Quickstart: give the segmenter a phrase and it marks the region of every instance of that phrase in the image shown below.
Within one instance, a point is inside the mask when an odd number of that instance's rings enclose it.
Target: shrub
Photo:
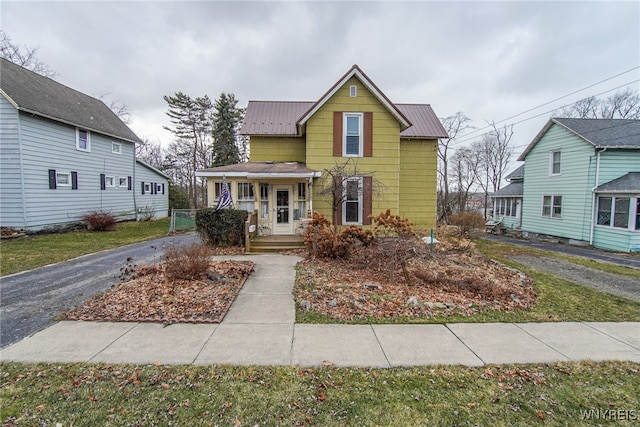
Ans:
[[[188,195],[186,191],[181,187],[169,181],[168,188],[168,194],[169,212],[173,209],[189,209],[190,205]]]
[[[234,209],[224,209],[217,211],[211,208],[197,210],[195,219],[196,229],[204,243],[211,245],[228,246],[240,246],[244,245],[244,233],[245,225],[248,215],[247,211]]]
[[[107,211],[95,210],[97,211],[92,211],[84,215],[82,218],[87,224],[89,230],[96,231],[109,231],[114,229],[116,224],[116,220],[113,214]]]
[[[461,212],[450,215],[449,219],[449,223],[458,227],[458,234],[461,236],[469,236],[473,230],[480,229],[484,228],[485,222],[483,215],[477,212]]]
[[[392,215],[390,209],[377,215],[371,216],[372,221],[376,224],[374,228],[375,233],[378,237],[403,236],[414,236],[415,234],[412,223],[407,219],[396,215]]]
[[[165,276],[169,280],[194,280],[204,277],[207,273],[210,262],[210,249],[203,245],[195,244],[170,247],[164,251]]]
[[[155,216],[155,207],[151,205],[147,205],[139,209],[139,215],[140,221],[151,221]]]

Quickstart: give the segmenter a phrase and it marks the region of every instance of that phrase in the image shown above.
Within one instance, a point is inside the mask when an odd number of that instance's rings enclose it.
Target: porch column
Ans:
[[[309,201],[309,205],[307,215],[307,217],[310,217],[313,211],[313,178],[309,176],[308,181],[308,192],[309,196],[308,197]]]

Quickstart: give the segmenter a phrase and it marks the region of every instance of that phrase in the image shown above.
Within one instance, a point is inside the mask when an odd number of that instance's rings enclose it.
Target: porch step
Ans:
[[[248,253],[254,254],[257,253],[276,253],[284,250],[288,250],[304,248],[303,238],[300,236],[268,236],[264,237],[258,237],[251,240]]]

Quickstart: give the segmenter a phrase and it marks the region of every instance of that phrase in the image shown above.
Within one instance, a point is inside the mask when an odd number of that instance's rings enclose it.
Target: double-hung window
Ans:
[[[557,218],[561,218],[562,214],[562,195],[544,195],[543,197],[542,216],[544,217]]]
[[[363,113],[344,113],[343,120],[343,155],[348,156],[361,157],[363,154]]]
[[[90,134],[88,131],[81,129],[76,129],[76,150],[91,152],[91,147]]]
[[[242,209],[250,212],[254,212],[254,192],[252,183],[238,183],[238,209]]]
[[[222,182],[215,182],[214,185],[214,197],[215,201],[218,201],[222,194]],[[227,185],[227,190],[231,195],[231,186],[228,182]]]
[[[363,218],[363,181],[361,177],[347,179],[344,185],[344,193],[343,197],[344,203],[342,223],[345,224],[362,224]]]
[[[549,175],[560,175],[561,173],[561,151],[557,150],[555,150],[550,152],[549,163]]]
[[[120,143],[112,142],[112,153],[115,154],[122,154],[122,144]]]
[[[260,183],[260,214],[261,218],[269,218],[269,183]]]
[[[307,182],[299,182],[297,185],[297,206],[294,210],[294,220],[298,220],[306,216],[306,202]]]

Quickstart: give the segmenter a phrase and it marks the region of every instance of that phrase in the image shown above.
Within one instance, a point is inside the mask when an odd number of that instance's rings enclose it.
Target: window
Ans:
[[[345,113],[343,123],[343,156],[362,156],[363,148],[363,142],[362,133],[363,135],[362,113]]]
[[[105,183],[106,187],[115,187],[115,177],[113,176],[106,176],[105,179]]]
[[[76,149],[82,151],[87,151],[87,152],[91,151],[90,134],[87,130],[77,129],[76,132]]]
[[[112,142],[112,153],[117,154],[121,154],[122,152],[122,146],[120,143]]]
[[[118,186],[121,187],[128,187],[128,178],[126,177],[119,177],[118,180]]]
[[[56,172],[56,182],[57,186],[70,186],[71,184],[71,177],[70,173]]]
[[[269,185],[266,183],[260,183],[260,214],[261,218],[269,218]]]
[[[561,171],[561,152],[559,151],[551,151],[550,154],[550,162],[549,175],[560,175]]]
[[[299,182],[297,185],[297,206],[294,210],[294,220],[298,220],[306,216],[306,198],[307,182]]]
[[[639,196],[636,200],[636,211],[635,228],[636,230],[640,230],[640,198]]]
[[[350,97],[356,97],[357,95],[357,86],[355,85],[351,85],[350,88]]]
[[[629,228],[629,224],[631,201],[630,197],[598,197],[596,224],[600,225],[616,227],[617,228]],[[638,221],[640,221],[638,217],[638,212],[636,212],[636,229],[638,229]]]
[[[342,220],[343,224],[362,224],[363,212],[363,208],[362,197],[363,193],[362,184],[362,178],[355,178],[353,179],[348,179],[345,184],[344,191],[344,203],[343,216]]]
[[[561,218],[562,208],[562,196],[558,195],[545,195],[543,197],[542,216],[545,217],[557,218]]]
[[[215,183],[214,184],[214,198],[216,201],[220,198],[222,191],[222,182],[217,182]],[[229,193],[230,195],[231,193],[231,186],[228,182],[227,185],[227,189]]]
[[[144,189],[143,194],[150,193],[151,191],[151,184],[149,183],[143,183],[143,185]]]
[[[250,212],[254,212],[254,195],[253,184],[249,183],[238,183],[238,209],[242,209]]]

